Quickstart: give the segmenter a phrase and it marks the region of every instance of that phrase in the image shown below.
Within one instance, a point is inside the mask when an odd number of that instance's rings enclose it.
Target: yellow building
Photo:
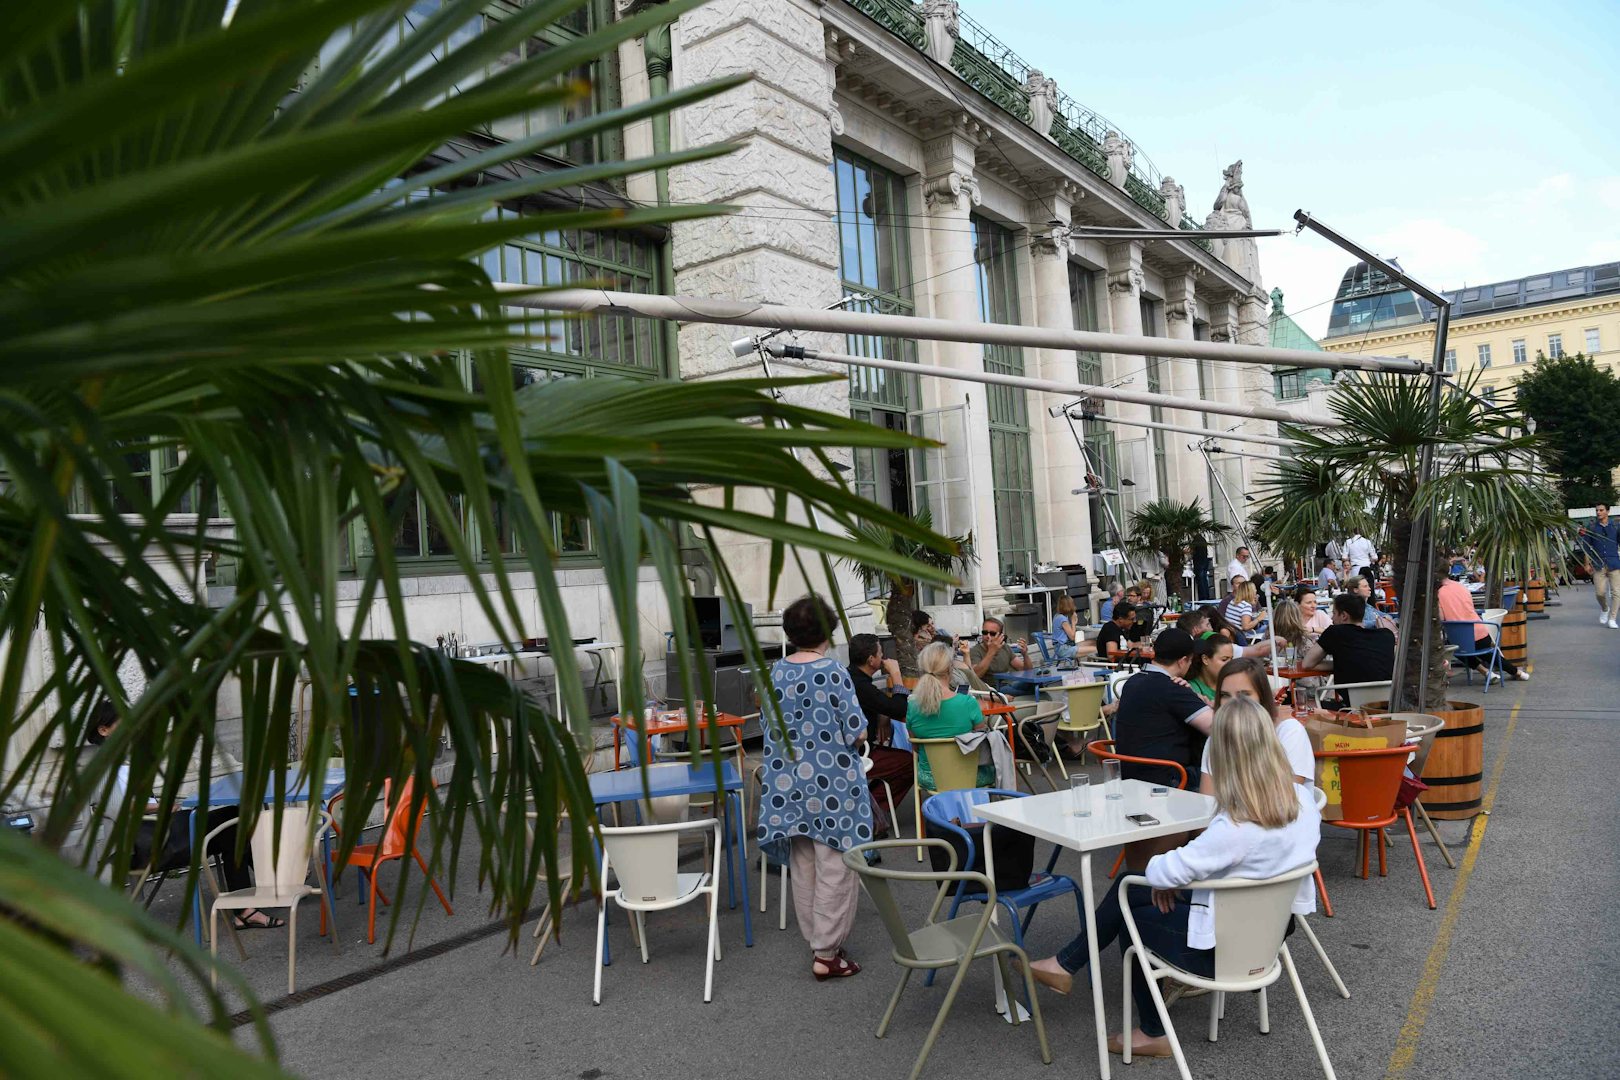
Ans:
[[[1520,373],[1528,370],[1538,354],[1555,356],[1582,351],[1610,370],[1620,364],[1620,262],[1551,272],[1448,292],[1453,305],[1445,358],[1447,370],[1461,380],[1478,371],[1477,393],[1500,402],[1511,398]],[[1377,354],[1427,359],[1433,354],[1435,308],[1362,262],[1346,271],[1333,307],[1326,336],[1318,342],[1326,352]]]

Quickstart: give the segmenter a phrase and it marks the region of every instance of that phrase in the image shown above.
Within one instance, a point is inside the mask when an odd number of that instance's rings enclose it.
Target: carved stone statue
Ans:
[[[1130,143],[1117,132],[1108,130],[1101,148],[1107,160],[1109,182],[1122,191],[1125,187],[1127,178],[1134,159],[1134,151]]]
[[[1031,115],[1030,125],[1039,135],[1049,138],[1051,126],[1057,110],[1057,83],[1037,69],[1031,69],[1026,80],[1025,88],[1028,98]]]
[[[950,66],[959,33],[958,6],[956,0],[924,0],[923,11],[925,22],[925,51],[935,62],[944,67]]]
[[[1184,188],[1169,177],[1165,177],[1161,183],[1159,194],[1164,201],[1166,209],[1166,219],[1171,228],[1179,228],[1186,209],[1186,198]]]
[[[1214,209],[1227,211],[1235,215],[1237,220],[1241,220],[1242,224],[1227,227],[1240,228],[1252,228],[1252,220],[1248,203],[1242,193],[1243,188],[1242,163],[1241,158],[1223,171],[1223,185],[1215,200]]]

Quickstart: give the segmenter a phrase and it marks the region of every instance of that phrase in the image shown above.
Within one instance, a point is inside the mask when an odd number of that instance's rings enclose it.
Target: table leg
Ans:
[[[1014,998],[1009,999],[1006,986],[1002,978],[1001,965],[998,963],[993,966],[993,977],[996,993],[995,1011],[1009,1024],[1017,1023],[1031,1018],[1028,1010]],[[995,880],[993,849],[991,838],[992,824],[987,821],[982,838],[983,847],[985,854],[985,874],[991,881]],[[991,925],[999,924],[1000,908],[999,903],[993,906],[991,917]],[[1011,1010],[1013,1007],[1018,1010],[1016,1022]]]
[[[734,853],[728,853],[728,864],[734,860],[740,868],[743,913],[745,928],[745,946],[751,948],[753,944],[751,917],[752,906],[750,897],[746,855],[746,818],[739,807],[735,812],[736,827],[734,831],[735,843]],[[733,798],[737,800],[740,808],[742,801],[741,792],[734,791],[727,794],[728,809]]]
[[[1082,890],[1089,958],[1089,970],[1094,1012],[1100,1076],[1103,1080],[1110,1080],[1110,1063],[1107,1045],[1106,1016],[1104,1006],[1095,913],[1096,904],[1091,874],[1091,853],[1085,850],[1081,855],[1080,879]]]
[[[731,798],[732,793],[728,792],[725,795],[725,810],[728,852],[727,865],[728,891],[728,904],[733,909],[737,908],[735,879],[737,869],[736,860],[728,850],[734,850],[733,839],[733,828],[740,818],[740,814],[734,815]]]

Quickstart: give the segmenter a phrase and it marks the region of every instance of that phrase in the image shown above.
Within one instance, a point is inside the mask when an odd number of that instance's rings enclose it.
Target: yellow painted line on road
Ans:
[[[1467,849],[1446,907],[1438,933],[1425,963],[1386,1072],[1386,1080],[1406,1076],[1415,1056],[1434,996],[1437,990],[1468,887],[1489,821],[1489,815],[1508,756],[1509,747],[1518,721],[1520,704],[1515,703],[1482,802],[1481,812],[1474,820]]]

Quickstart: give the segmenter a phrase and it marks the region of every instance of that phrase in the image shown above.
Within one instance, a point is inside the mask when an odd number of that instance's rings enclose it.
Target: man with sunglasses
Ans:
[[[989,681],[991,676],[1017,670],[1024,670],[1030,666],[1027,657],[1027,642],[1020,640],[1015,645],[1007,642],[1004,623],[998,618],[987,616],[982,622],[980,640],[970,649],[969,662],[975,675],[982,680]]]

